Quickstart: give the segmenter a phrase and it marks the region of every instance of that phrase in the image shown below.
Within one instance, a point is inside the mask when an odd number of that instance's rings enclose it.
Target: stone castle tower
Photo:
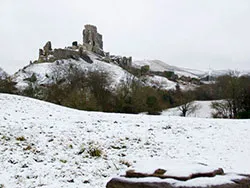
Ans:
[[[98,54],[102,55],[103,53],[103,44],[102,35],[97,32],[97,27],[92,25],[85,25],[85,29],[83,31],[83,44],[85,44],[87,48],[87,50],[92,51]]]

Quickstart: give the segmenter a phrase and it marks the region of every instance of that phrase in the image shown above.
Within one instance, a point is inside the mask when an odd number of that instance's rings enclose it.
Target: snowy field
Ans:
[[[24,97],[12,95],[0,94],[0,182],[5,188],[28,187],[68,187],[103,188],[111,178],[118,175],[144,161],[146,166],[149,159],[160,158],[171,163],[172,160],[179,160],[183,163],[202,163],[222,168],[227,172],[250,173],[250,163],[249,159],[250,153],[250,120],[225,120],[188,117],[186,118],[171,116],[157,116],[117,114],[79,111]],[[101,157],[95,157],[90,154],[94,147],[101,152]]]

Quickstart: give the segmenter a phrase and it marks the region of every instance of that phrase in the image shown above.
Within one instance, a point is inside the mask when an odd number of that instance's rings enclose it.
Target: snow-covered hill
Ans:
[[[27,87],[29,82],[28,83],[27,78],[30,78],[34,73],[36,76],[37,80],[37,84],[48,84],[52,82],[53,82],[53,77],[56,77],[59,73],[60,75],[60,71],[63,72],[62,70],[67,70],[72,65],[84,70],[85,71],[104,71],[109,73],[113,85],[119,84],[120,81],[126,78],[127,74],[130,74],[125,70],[123,69],[119,66],[115,64],[109,63],[107,63],[103,61],[98,60],[97,56],[90,54],[90,56],[93,61],[92,65],[81,59],[79,60],[67,59],[69,60],[59,60],[55,62],[51,63],[41,63],[31,64],[22,69],[21,69],[16,73],[13,75],[13,79],[17,82],[17,87],[21,89],[22,88]]]
[[[185,76],[193,78],[198,78],[203,76],[207,73],[206,72],[193,69],[183,68],[182,68],[175,66],[170,65],[162,61],[158,60],[138,60],[133,62],[133,66],[138,67],[144,66],[145,65],[149,65],[150,69],[153,71],[159,71],[163,72],[166,71],[171,71],[178,75],[179,76]]]
[[[133,66],[138,67],[138,68],[145,65],[149,65],[151,70],[154,71],[162,71],[160,72],[167,71],[171,71],[173,72],[180,77],[183,76],[194,78],[204,78],[208,76],[213,77],[217,77],[219,76],[228,74],[232,72],[238,72],[236,73],[240,75],[238,76],[245,75],[250,75],[250,70],[241,71],[233,70],[215,70],[211,69],[206,71],[198,70],[190,68],[184,68],[171,65],[159,60],[137,60],[133,62]]]
[[[227,120],[160,116],[113,114],[79,111],[32,99],[14,95],[0,94],[0,184],[7,188],[24,187],[73,187],[102,188],[113,177],[136,165],[143,160],[161,158],[167,161],[180,160],[184,163],[198,162],[221,167],[227,172],[250,173],[250,163],[247,159],[250,155],[249,135],[250,129],[250,120]],[[102,152],[101,157],[94,157],[90,154],[93,149],[97,149]]]
[[[21,69],[12,76],[13,80],[17,83],[17,88],[22,89],[26,88],[30,83],[29,78],[31,78],[33,74],[37,77],[36,84],[40,85],[41,84],[48,84],[53,82],[53,78],[55,78],[58,74],[62,74],[63,70],[69,69],[72,65],[81,69],[87,72],[90,71],[103,71],[109,73],[112,82],[111,85],[114,88],[122,81],[126,80],[129,77],[135,77],[132,75],[116,63],[108,63],[100,60],[99,57],[94,54],[89,52],[88,54],[93,62],[91,64],[81,59],[79,60],[70,59],[64,60],[58,60],[55,62],[41,63],[37,63],[31,64]],[[145,75],[143,79],[144,84],[155,87],[163,89],[175,89],[177,82],[171,81],[166,78],[162,76],[152,75]],[[191,89],[195,87],[195,85],[190,83],[185,83],[181,82],[179,85],[181,89]]]

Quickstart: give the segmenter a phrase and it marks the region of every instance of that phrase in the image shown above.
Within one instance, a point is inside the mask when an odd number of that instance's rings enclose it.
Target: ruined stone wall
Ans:
[[[110,56],[111,60],[114,62],[119,63],[117,64],[123,67],[128,67],[132,66],[132,57],[128,57],[114,56]]]
[[[79,59],[80,57],[80,55],[78,51],[71,50],[67,49],[54,49],[54,53],[53,55],[55,59]]]
[[[79,60],[80,58],[90,63],[94,63],[93,62],[87,54],[86,52],[82,46],[78,46],[74,41],[74,45],[71,47],[63,49],[60,48],[56,49],[53,50],[52,47],[50,40],[49,42],[47,42],[43,48],[39,50],[39,58],[37,62],[37,63],[48,62],[53,62],[57,60],[66,59],[72,59]]]

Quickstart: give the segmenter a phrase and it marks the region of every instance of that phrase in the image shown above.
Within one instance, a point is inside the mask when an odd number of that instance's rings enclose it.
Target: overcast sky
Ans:
[[[21,0],[0,0],[0,41],[1,45],[0,56],[0,66],[7,72],[12,73],[28,64],[30,60],[34,60],[38,58],[38,51],[48,40],[52,41],[53,47],[63,47],[71,45],[72,41],[76,40],[82,43],[82,31],[85,24],[92,24],[97,26],[99,32],[103,35],[104,45],[104,50],[119,55],[133,56],[134,59],[158,59],[172,65],[205,70],[209,68],[218,69],[236,69],[241,70],[250,68],[250,0],[122,0]]]

